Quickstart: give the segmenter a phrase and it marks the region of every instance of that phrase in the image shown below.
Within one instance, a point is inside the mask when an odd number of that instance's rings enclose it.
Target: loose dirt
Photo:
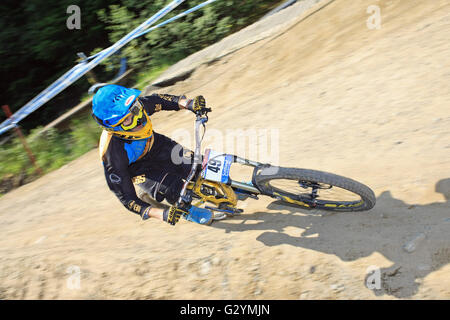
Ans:
[[[329,214],[283,206],[268,197],[241,203],[245,211],[241,216],[218,222],[208,227],[182,221],[174,227],[151,219],[144,221],[126,210],[107,188],[97,149],[61,168],[0,198],[0,299],[440,299],[450,299],[450,64],[450,3],[444,0],[334,0],[311,16],[306,12],[287,31],[259,41],[196,69],[188,79],[163,89],[165,93],[194,95],[203,94],[212,110],[204,145],[263,161],[271,154],[270,160],[280,165],[322,170],[353,178],[370,186],[378,197],[376,207],[368,212]],[[194,116],[187,111],[157,113],[153,119],[154,129],[192,148]],[[370,29],[366,23],[372,13],[369,6],[379,6],[381,15],[381,29]],[[249,141],[244,149],[236,150],[226,137],[246,129],[239,141]],[[250,141],[251,129],[256,132],[257,142]]]

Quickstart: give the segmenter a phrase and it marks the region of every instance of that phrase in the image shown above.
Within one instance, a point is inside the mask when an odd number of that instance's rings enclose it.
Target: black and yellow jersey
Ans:
[[[154,145],[156,139],[156,144],[163,140],[154,136],[161,136],[152,131],[152,135],[146,139],[136,140],[127,140],[117,137],[111,132],[104,130],[101,135],[99,147],[100,156],[104,167],[105,178],[110,189],[118,198],[126,208],[137,214],[141,214],[149,205],[138,198],[134,187],[132,179],[145,171],[144,159],[147,154]],[[139,101],[143,106],[149,116],[161,110],[179,110],[178,102],[181,96],[163,94],[154,94],[149,96],[139,97]]]

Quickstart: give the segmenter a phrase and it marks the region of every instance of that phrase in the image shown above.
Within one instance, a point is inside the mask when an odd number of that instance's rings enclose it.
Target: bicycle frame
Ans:
[[[195,130],[196,143],[193,163],[189,174],[184,184],[176,205],[191,204],[194,196],[200,199],[199,203],[213,203],[216,207],[204,207],[211,210],[222,211],[229,215],[238,215],[244,210],[236,208],[237,200],[244,200],[249,197],[257,199],[259,194],[264,195],[304,208],[312,209],[316,208],[333,211],[363,211],[371,209],[375,205],[376,199],[374,193],[370,188],[354,180],[327,172],[307,169],[280,167],[249,160],[235,155],[220,153],[213,150],[208,150],[202,160],[201,143],[203,139],[200,135],[200,125],[206,129],[205,123],[208,121],[207,110],[202,117],[201,113],[196,113]],[[232,162],[254,167],[251,182],[247,183],[232,180],[229,175]],[[271,180],[284,179],[296,181],[303,189],[313,189],[310,193],[301,192],[297,195],[270,185]],[[318,194],[321,184],[328,185],[330,190],[333,186],[358,196],[357,200],[342,199],[336,194],[337,198],[329,198],[326,194],[322,199]],[[193,182],[196,173],[200,173],[198,178]]]
[[[180,193],[180,196],[176,204],[177,206],[181,206],[182,203],[190,203],[192,200],[192,198],[188,196],[188,186],[192,181],[198,169],[199,165],[202,165],[201,143],[204,137],[200,137],[200,127],[201,125],[206,129],[205,123],[208,121],[208,115],[202,116],[197,113],[195,123],[195,142],[196,140],[193,162],[190,172],[184,184]],[[247,183],[235,181],[228,177],[228,181],[224,184],[233,188],[233,191],[237,191],[234,189],[239,189],[255,195],[261,194],[261,191],[252,183]],[[258,168],[264,166],[264,164],[254,161],[243,158],[232,154],[232,163],[237,163],[248,166],[254,167],[254,174]]]

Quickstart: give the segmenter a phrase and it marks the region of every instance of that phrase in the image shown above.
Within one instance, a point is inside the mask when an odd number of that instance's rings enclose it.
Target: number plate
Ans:
[[[203,163],[203,170],[201,174],[205,180],[213,181],[223,183],[227,183],[229,179],[229,175],[230,169],[232,162],[232,155],[225,154],[214,151],[210,149],[206,149],[204,158]]]

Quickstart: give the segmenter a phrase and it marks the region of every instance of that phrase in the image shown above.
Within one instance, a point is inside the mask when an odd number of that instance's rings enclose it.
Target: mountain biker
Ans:
[[[166,94],[153,94],[149,96],[140,96],[142,91],[117,85],[107,85],[100,88],[93,97],[92,108],[92,115],[94,119],[103,129],[100,141],[99,149],[104,168],[105,176],[110,189],[127,209],[141,216],[144,221],[151,217],[176,225],[182,214],[189,221],[207,225],[211,223],[214,217],[213,213],[209,210],[189,205],[183,208],[174,207],[183,185],[183,179],[187,177],[191,168],[189,152],[176,142],[165,136],[154,132],[150,117],[153,113],[163,110],[179,110],[186,109],[194,112],[205,108],[205,100],[203,96],[198,96],[193,99],[188,99],[184,96],[178,96]],[[172,205],[165,209],[154,207],[138,198],[134,185],[138,185],[159,203],[165,199]]]

